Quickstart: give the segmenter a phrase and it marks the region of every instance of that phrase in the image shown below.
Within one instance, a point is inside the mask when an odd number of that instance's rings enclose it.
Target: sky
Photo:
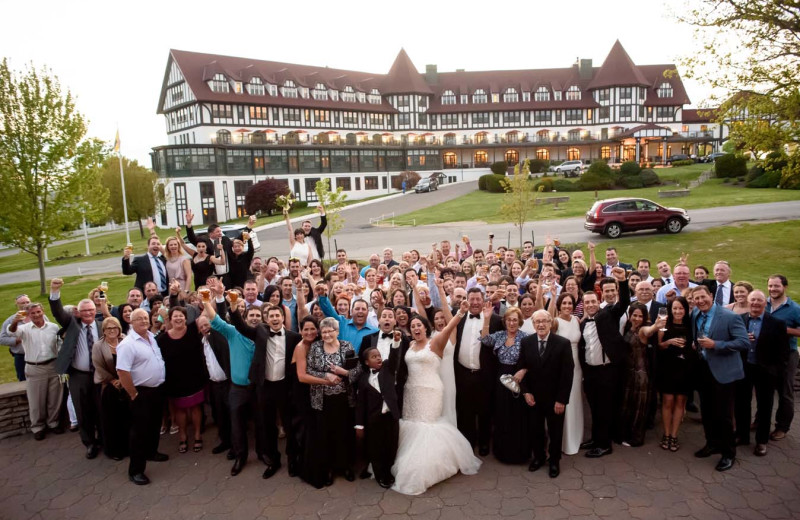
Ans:
[[[20,70],[32,63],[37,68],[48,67],[77,98],[78,109],[89,119],[89,136],[112,142],[119,127],[122,153],[150,168],[150,148],[167,143],[165,120],[155,113],[170,49],[177,49],[386,74],[400,49],[404,47],[418,70],[424,71],[426,64],[436,64],[439,71],[569,67],[579,58],[590,59],[599,67],[618,38],[636,64],[672,64],[701,50],[691,28],[676,21],[676,14],[686,11],[686,0],[577,0],[554,2],[508,0],[504,2],[407,0],[392,3],[373,0],[282,2],[270,1],[238,3],[200,0],[181,2],[142,0],[138,2],[81,0],[74,2],[43,0],[36,2],[2,2],[5,21],[0,37],[0,56],[8,58],[13,69]],[[693,106],[701,106],[712,91],[699,81],[683,79]]]

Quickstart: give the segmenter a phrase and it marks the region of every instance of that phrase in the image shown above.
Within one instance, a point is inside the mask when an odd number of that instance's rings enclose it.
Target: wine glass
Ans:
[[[667,308],[665,307],[661,307],[658,311],[658,318],[666,320],[668,313]],[[659,330],[662,332],[666,332],[667,328],[664,327]]]

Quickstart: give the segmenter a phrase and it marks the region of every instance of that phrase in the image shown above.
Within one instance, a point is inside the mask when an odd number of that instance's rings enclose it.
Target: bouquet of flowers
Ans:
[[[295,201],[291,193],[286,195],[281,195],[276,198],[276,205],[284,211],[288,213],[290,211],[291,207]]]

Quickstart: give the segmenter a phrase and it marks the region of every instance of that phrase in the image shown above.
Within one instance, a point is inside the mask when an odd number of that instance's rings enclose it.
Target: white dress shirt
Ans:
[[[667,303],[666,295],[670,290],[674,290],[677,296],[681,296],[681,290],[673,283],[664,286],[660,289],[658,291],[656,295],[655,300],[663,304]],[[693,288],[698,285],[694,283],[689,281],[688,288]]]
[[[718,282],[717,287],[717,291],[722,286],[722,305],[728,305],[731,300],[730,299],[732,288],[732,284],[730,280],[728,280],[723,283]],[[716,300],[716,293],[712,295],[712,299]]]
[[[93,342],[96,342],[100,335],[98,329],[97,324],[94,320],[91,324],[86,324],[81,321],[80,323],[80,329],[72,363],[72,367],[78,370],[86,372],[91,371],[91,364],[90,347],[87,343],[86,332],[87,326],[92,333]]]
[[[160,260],[158,256],[154,256],[147,252],[146,255],[149,261],[152,270],[153,280],[161,293],[167,291],[168,287],[162,287],[162,282],[158,266],[158,262],[161,262],[161,267],[168,280],[169,277],[166,271],[166,267],[165,263]]]
[[[381,391],[380,384],[378,378],[379,372],[374,373],[370,372],[368,382],[380,395]],[[384,400],[382,403],[382,408],[381,413],[384,414],[389,412],[389,408],[386,402]]]
[[[215,355],[207,337],[203,335],[202,339],[204,355],[210,380],[213,382],[221,382],[226,380],[227,378]]]
[[[474,370],[480,369],[480,359],[481,343],[480,339],[483,326],[484,318],[483,311],[478,319],[470,318],[468,313],[464,318],[466,321],[463,326],[458,358],[458,362],[467,369]]]
[[[390,331],[390,337],[386,338],[382,337],[384,331],[379,331],[378,336],[377,347],[381,355],[382,360],[385,361],[389,358],[390,351],[392,347],[393,343],[393,335]]]
[[[42,327],[35,326],[33,322],[19,324],[14,334],[17,338],[21,338],[25,356],[25,361],[33,363],[42,363],[53,359],[57,356],[58,344],[57,334],[60,329],[57,324],[50,322],[45,322]]]
[[[130,328],[128,334],[117,346],[117,369],[130,372],[134,386],[157,387],[165,382],[165,367],[161,352],[153,334],[148,330],[144,337],[137,334],[134,329]]]
[[[286,336],[286,332],[284,328],[280,328],[281,335],[269,337],[267,342],[265,370],[265,379],[272,382],[284,380],[285,376],[285,368],[286,348],[285,344]]]
[[[586,347],[585,359],[587,364],[591,366],[600,366],[610,363],[610,361],[603,353],[602,347],[597,330],[595,321],[590,321],[585,324],[583,334]]]

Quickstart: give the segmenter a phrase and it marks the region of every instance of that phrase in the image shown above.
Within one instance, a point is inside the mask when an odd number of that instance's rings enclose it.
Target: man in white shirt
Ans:
[[[730,280],[731,272],[730,264],[726,261],[719,261],[715,263],[713,270],[714,278],[702,280],[700,284],[705,285],[709,288],[711,292],[716,305],[724,306],[734,302],[733,291],[733,282]]]
[[[640,274],[643,280],[650,282],[654,279],[650,274],[650,261],[647,259],[640,259],[637,263],[636,269]]]
[[[670,283],[662,287],[658,292],[655,300],[663,304],[667,304],[667,293],[674,291],[676,296],[681,296],[684,291],[689,288],[695,287],[698,285],[690,281],[690,273],[689,268],[686,264],[680,263],[673,268],[673,283]]]
[[[196,321],[199,332],[203,335],[201,339],[209,377],[209,400],[214,421],[218,428],[219,444],[212,449],[213,455],[228,451],[228,460],[233,460],[234,454],[232,450],[231,431],[231,421],[229,401],[230,384],[231,380],[230,373],[230,355],[228,342],[222,334],[212,329],[208,316],[202,315],[197,317]]]
[[[131,421],[129,478],[134,484],[141,485],[149,484],[149,479],[144,473],[147,461],[164,461],[168,459],[168,455],[158,452],[159,434],[164,403],[163,384],[165,380],[165,365],[158,345],[153,334],[149,330],[149,317],[147,312],[141,309],[135,309],[130,316],[131,326],[127,335],[117,347],[117,371],[121,383],[131,398]]]
[[[57,356],[57,342],[58,324],[44,321],[44,314],[41,304],[31,303],[27,308],[27,316],[30,321],[23,323],[26,319],[25,311],[17,312],[7,330],[20,340],[25,354],[26,393],[28,402],[31,428],[37,441],[45,439],[45,429],[49,428],[55,433],[63,433],[63,429],[59,424],[59,416],[63,395],[63,386],[56,371],[54,362]]]
[[[658,273],[662,280],[665,285],[670,284],[674,281],[670,266],[668,262],[661,260],[657,265]]]

